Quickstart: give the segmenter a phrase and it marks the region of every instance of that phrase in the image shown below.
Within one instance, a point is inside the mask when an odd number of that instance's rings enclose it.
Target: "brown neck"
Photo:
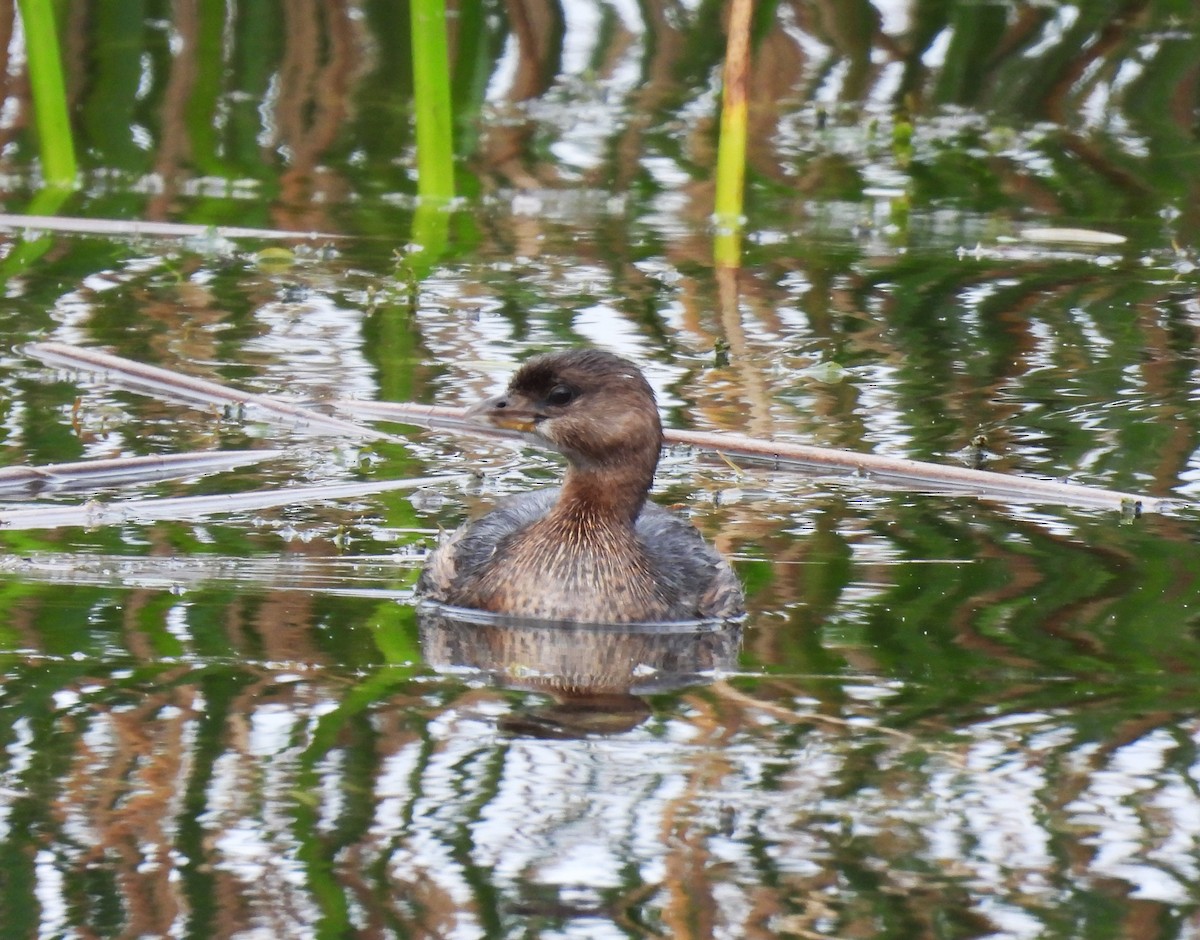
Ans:
[[[652,483],[658,455],[656,450],[652,460],[643,460],[597,467],[588,467],[572,464],[568,468],[559,498],[553,513],[577,517],[585,514],[632,527],[645,501],[647,493]]]

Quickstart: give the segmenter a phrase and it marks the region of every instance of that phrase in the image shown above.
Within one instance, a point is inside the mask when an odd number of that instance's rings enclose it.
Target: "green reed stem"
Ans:
[[[54,234],[44,234],[31,238],[26,235],[18,238],[8,252],[0,262],[0,291],[4,288],[10,277],[26,272],[59,240]],[[43,188],[34,195],[24,210],[25,214],[35,216],[55,215],[70,195],[70,191],[64,186],[51,185]]]
[[[745,167],[747,146],[749,50],[753,0],[735,0],[731,5],[723,83],[722,107],[718,147],[714,217],[717,232],[714,242],[714,256],[717,264],[735,267],[740,264],[740,237],[743,216]]]
[[[442,202],[451,200],[455,193],[450,71],[446,27],[445,0],[410,0],[412,57],[413,61],[417,148],[418,194],[421,199]]]
[[[77,167],[69,118],[61,58],[52,0],[18,0],[25,35],[28,68],[40,147],[43,177],[48,186],[59,188],[74,188]]]

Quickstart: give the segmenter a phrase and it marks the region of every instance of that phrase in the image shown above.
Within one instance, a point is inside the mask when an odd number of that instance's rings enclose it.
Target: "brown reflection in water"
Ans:
[[[675,9],[660,0],[651,0],[641,5],[641,12],[646,21],[648,33],[652,38],[652,53],[644,61],[642,84],[631,92],[628,120],[615,148],[616,167],[613,176],[613,190],[624,193],[644,171],[641,160],[646,146],[645,131],[653,126],[678,89],[677,74],[680,62],[686,51],[686,35],[673,26]]]
[[[347,3],[300,0],[282,5],[283,57],[279,64],[277,94],[267,122],[266,160],[282,155],[284,165],[279,175],[280,198],[273,208],[273,226],[290,231],[331,231],[328,208],[343,201],[348,189],[337,172],[324,164],[324,157],[345,132],[351,115],[352,91],[369,60],[367,39],[361,21]],[[163,92],[154,168],[164,187],[146,202],[145,219],[173,219],[182,186],[193,173],[188,107],[201,69],[216,67],[202,57],[199,8],[196,0],[183,0],[173,5],[172,33],[178,38],[178,47],[171,56]]]
[[[148,332],[145,341],[154,352],[153,362],[172,363],[181,360],[188,363],[188,373],[206,375],[212,379],[221,380],[216,365],[221,362],[219,326],[231,320],[231,313],[218,297],[206,278],[192,275],[205,272],[204,262],[195,258],[183,258],[179,263],[177,280],[166,289],[158,282],[135,281],[129,285],[129,295],[140,317],[153,322],[160,328]],[[95,298],[96,307],[102,307],[104,300]],[[199,363],[209,364],[205,370]]]
[[[191,156],[191,143],[187,120],[187,104],[194,89],[199,69],[197,58],[199,29],[198,0],[177,0],[172,4],[174,30],[179,39],[179,51],[171,56],[160,113],[160,125],[154,169],[162,184],[161,191],[151,196],[144,209],[146,219],[155,221],[170,220],[177,209],[176,199],[188,173],[187,167]]]
[[[476,164],[482,180],[493,185],[509,185],[521,189],[537,189],[554,181],[558,174],[550,160],[535,165],[530,157],[530,145],[536,130],[536,124],[531,118],[518,119],[520,105],[543,94],[553,85],[560,59],[563,24],[561,9],[554,0],[509,0],[505,5],[509,28],[516,41],[518,57],[511,85],[506,96],[509,107],[518,113],[505,120],[485,125],[480,140]]]
[[[1179,478],[1180,469],[1188,466],[1192,456],[1200,446],[1200,433],[1193,422],[1178,419],[1195,408],[1187,377],[1191,369],[1191,351],[1200,348],[1200,321],[1173,314],[1169,287],[1158,296],[1146,296],[1134,309],[1142,351],[1139,372],[1152,401],[1166,403],[1153,417],[1159,429],[1167,435],[1159,450],[1153,473],[1153,485],[1146,490],[1153,494],[1170,495]],[[1190,537],[1168,516],[1164,521],[1177,539]]]
[[[1037,562],[1030,558],[1004,550],[1004,546],[981,539],[977,545],[978,560],[1002,560],[1007,576],[1004,584],[997,588],[981,591],[951,609],[949,620],[955,634],[955,643],[964,648],[987,655],[997,663],[1005,663],[1017,669],[1036,668],[1036,661],[979,630],[980,619],[989,611],[1030,594],[1045,580]]]
[[[280,591],[257,604],[244,598],[223,608],[224,626],[240,682],[228,699],[210,700],[193,663],[156,673],[153,680],[126,691],[121,680],[102,678],[62,690],[88,699],[86,708],[63,712],[60,731],[75,741],[52,811],[61,829],[53,837],[70,849],[63,862],[69,879],[104,870],[113,880],[123,917],[124,936],[166,936],[203,913],[213,917],[213,937],[233,937],[254,925],[272,924],[276,936],[292,936],[306,894],[290,882],[287,859],[295,846],[291,832],[278,830],[279,793],[272,790],[272,774],[296,774],[292,759],[264,751],[262,720],[277,718],[294,725],[336,695],[337,683],[281,677],[275,661],[315,671],[333,665],[316,646],[312,593]],[[161,658],[145,625],[161,607],[161,591],[132,591],[122,609],[124,647],[137,662],[152,664]],[[220,732],[219,783],[203,795],[199,819],[184,804],[185,793],[197,798],[197,778],[211,772],[197,746],[197,730],[214,709],[225,716]],[[178,876],[188,867],[212,878],[211,910],[195,911],[193,888]],[[182,825],[200,824],[206,832],[202,858],[188,857],[179,838]],[[264,847],[279,854],[278,865],[263,856]],[[68,897],[87,910],[84,898]]]
[[[882,31],[880,14],[875,5],[865,0],[818,0],[810,3],[793,1],[790,6],[803,32],[829,43],[840,57],[849,63],[842,90],[843,99],[849,101],[860,100],[869,93],[871,80],[875,78],[877,70],[872,61],[873,49],[877,46],[894,58],[898,53],[890,37]],[[792,55],[803,55],[801,46],[791,43]]]
[[[328,207],[342,202],[346,188],[336,173],[323,166],[322,159],[341,134],[350,112],[352,89],[364,66],[365,39],[360,19],[354,16],[350,5],[342,0],[291,0],[283,6],[285,41],[276,114],[277,132],[274,144],[287,158],[287,166],[280,178],[280,199],[273,214],[276,226],[290,230],[307,231],[329,230]]]
[[[743,433],[767,439],[772,436],[771,405],[772,400],[762,368],[749,353],[746,334],[742,321],[739,286],[741,269],[718,264],[715,273],[718,289],[718,300],[724,337],[728,344],[731,356],[731,365],[740,378],[742,406],[749,405],[750,411],[749,420],[742,425]]]
[[[146,696],[95,712],[79,727],[74,753],[51,812],[62,830],[57,837],[75,844],[80,854],[71,861],[77,873],[107,868],[117,884],[126,919],[124,925],[127,936],[167,936],[185,906],[176,867],[179,801],[185,791],[193,757],[190,731],[202,706],[194,686],[172,684],[190,671],[184,667],[161,676],[161,684]],[[69,732],[76,721],[66,718],[64,730]]]
[[[10,70],[10,47],[15,21],[15,8],[12,0],[0,0],[0,100],[18,102],[17,119],[10,123],[6,122],[0,130],[0,147],[6,146],[12,138],[23,129],[24,124],[23,115],[27,114],[30,92],[28,86],[27,76],[23,72],[15,74]]]
[[[452,609],[430,606],[420,610],[421,646],[426,661],[436,669],[457,674],[469,670],[503,686],[551,695],[554,705],[506,717],[500,725],[511,732],[540,737],[572,738],[596,733],[609,734],[631,730],[652,714],[643,696],[710,682],[713,674],[734,669],[742,630],[735,624],[664,624],[640,626],[561,624],[471,615],[463,620]]]

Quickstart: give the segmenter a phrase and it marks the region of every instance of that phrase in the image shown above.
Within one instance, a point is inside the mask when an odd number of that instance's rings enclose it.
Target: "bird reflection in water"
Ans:
[[[433,669],[460,677],[471,674],[503,687],[546,694],[553,702],[506,716],[498,722],[502,731],[519,736],[558,739],[625,733],[637,727],[653,713],[645,696],[706,684],[735,668],[742,630],[739,624],[705,621],[641,624],[612,624],[544,621],[500,616],[426,602],[418,611],[423,657]]]

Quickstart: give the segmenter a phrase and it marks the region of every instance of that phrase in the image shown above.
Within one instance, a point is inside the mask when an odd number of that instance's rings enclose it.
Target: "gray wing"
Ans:
[[[678,619],[727,619],[743,614],[743,596],[740,582],[725,558],[706,542],[701,534],[689,521],[656,504],[648,502],[639,516],[636,527],[638,536],[645,545],[652,546],[651,557],[670,561],[660,566],[656,575],[671,599]]]
[[[544,516],[557,499],[558,487],[549,487],[506,498],[484,516],[461,525],[431,555],[417,583],[417,591],[435,600],[453,603],[453,584],[480,570],[493,558],[502,540]]]

